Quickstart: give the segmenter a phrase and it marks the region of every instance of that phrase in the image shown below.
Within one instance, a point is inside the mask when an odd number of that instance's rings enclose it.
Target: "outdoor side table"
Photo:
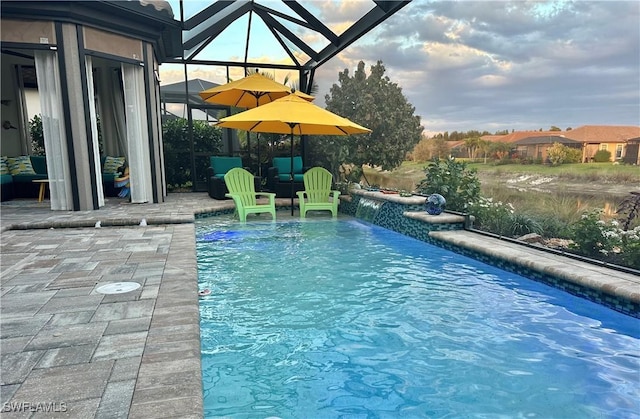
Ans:
[[[39,183],[40,185],[39,187],[38,202],[42,202],[44,199],[45,193],[45,189],[49,182],[49,179],[37,179],[39,180],[34,180],[31,182],[35,183]]]

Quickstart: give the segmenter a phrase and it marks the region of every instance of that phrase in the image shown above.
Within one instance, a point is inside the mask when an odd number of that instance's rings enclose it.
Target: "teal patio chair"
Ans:
[[[306,218],[306,212],[312,210],[326,210],[331,211],[333,217],[337,217],[337,212],[340,192],[336,190],[331,190],[332,182],[332,174],[327,170],[321,167],[313,167],[304,173],[304,190],[297,192],[299,200],[301,218]]]
[[[214,156],[210,156],[210,167],[207,168],[207,186],[209,197],[219,200],[227,199],[224,195],[229,192],[225,186],[224,175],[231,169],[236,167],[243,168],[241,157]]]
[[[268,213],[272,214],[272,220],[276,220],[275,199],[275,193],[256,192],[253,174],[242,168],[231,168],[224,176],[224,181],[229,192],[225,196],[233,199],[236,206],[236,209],[241,222],[246,222],[247,214]],[[259,196],[268,197],[268,203],[263,204],[256,201]]]

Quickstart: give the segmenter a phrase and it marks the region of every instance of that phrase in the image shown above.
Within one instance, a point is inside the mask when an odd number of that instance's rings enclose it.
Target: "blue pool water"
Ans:
[[[211,288],[212,294],[201,299],[202,363],[206,417],[244,418],[384,418],[407,417],[640,418],[640,321],[539,283],[358,220],[340,220],[239,224],[215,218],[198,224],[198,261],[200,288]]]

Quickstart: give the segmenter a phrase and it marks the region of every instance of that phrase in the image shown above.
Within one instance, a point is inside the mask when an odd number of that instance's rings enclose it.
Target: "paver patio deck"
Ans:
[[[0,207],[1,248],[0,305],[0,403],[3,417],[160,418],[203,417],[194,215],[233,208],[232,201],[215,201],[203,193],[171,194],[163,204],[131,204],[111,198],[105,207],[97,211],[65,212],[50,211],[48,201],[20,200],[3,203]],[[142,285],[138,290],[122,294],[104,295],[94,291],[100,285],[131,280]],[[449,238],[477,247],[478,239],[497,253],[502,243],[497,240],[489,247],[485,243],[494,239],[451,232]],[[608,278],[613,272],[601,267],[582,267],[572,266],[574,275],[589,277]],[[627,285],[638,290],[637,277],[631,276]],[[289,211],[278,211],[278,218],[284,218]],[[283,199],[278,204],[287,205],[290,199]],[[144,217],[148,226],[138,225]],[[98,220],[103,228],[94,228]],[[548,263],[543,257],[537,263]],[[504,248],[511,254],[516,250]]]

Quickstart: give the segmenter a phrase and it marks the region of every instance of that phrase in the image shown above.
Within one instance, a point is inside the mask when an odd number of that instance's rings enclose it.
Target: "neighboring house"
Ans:
[[[563,135],[545,135],[541,136],[531,136],[516,141],[512,143],[516,148],[518,156],[525,158],[530,158],[547,160],[547,150],[556,143],[559,143],[572,148],[582,148],[582,144],[580,142],[567,138]]]
[[[512,143],[529,137],[562,135],[563,132],[559,131],[515,131],[509,134],[499,135],[489,135],[481,137],[481,139],[494,142]]]
[[[640,156],[638,152],[638,138],[640,138],[640,126],[618,126],[586,125],[578,128],[566,131],[519,131],[504,135],[498,135],[482,136],[483,140],[512,143],[521,157],[546,158],[546,150],[552,145],[551,141],[555,141],[570,147],[582,147],[582,162],[591,162],[597,150],[605,149],[611,152],[611,161],[621,161],[631,164],[640,164]]]
[[[627,147],[629,140],[640,137],[640,126],[613,126],[591,125],[585,125],[565,133],[566,136],[583,144],[583,161],[591,161],[598,150],[608,150],[611,154],[611,161],[623,161],[625,156]],[[636,158],[635,164],[640,164]]]
[[[482,136],[481,139],[485,141],[512,144],[510,155],[519,157],[530,158],[534,158],[538,157],[539,151],[535,144],[531,144],[529,143],[518,146],[518,142],[530,138],[545,138],[558,136],[559,131],[516,131],[511,133],[502,135],[490,135]],[[544,151],[546,158],[546,148],[545,146]]]
[[[468,150],[466,146],[465,147],[465,142],[461,140],[457,140],[459,141],[448,141],[447,144],[449,146],[450,152],[453,157],[462,158],[468,158]]]
[[[204,90],[218,86],[219,84],[196,78],[187,81],[186,83],[183,81],[170,84],[160,85],[161,104],[163,117],[166,114],[180,115],[184,118],[187,118],[187,103],[198,111],[197,117],[192,114],[192,118],[200,120],[215,121],[220,110],[229,110],[229,106],[215,106],[204,102],[198,93]]]

